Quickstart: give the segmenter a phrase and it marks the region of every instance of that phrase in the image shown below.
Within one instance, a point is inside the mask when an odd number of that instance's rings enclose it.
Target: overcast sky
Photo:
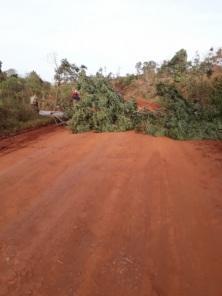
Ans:
[[[190,57],[198,50],[202,53],[206,53],[211,46],[218,47],[222,46],[222,0],[109,0],[12,0],[0,0],[0,59],[3,63],[3,69],[14,68],[22,75],[35,69],[44,79],[53,80],[54,66],[50,57],[53,52],[57,54],[58,60],[65,58],[78,64],[85,64],[92,74],[101,67],[107,67],[107,72],[117,73],[119,70],[121,74],[134,71],[135,64],[139,61],[152,60],[160,61],[170,58],[178,49],[186,48]]]

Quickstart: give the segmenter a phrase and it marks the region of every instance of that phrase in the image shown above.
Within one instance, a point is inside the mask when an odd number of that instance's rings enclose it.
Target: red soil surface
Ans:
[[[145,108],[151,111],[155,111],[159,109],[160,109],[160,105],[157,103],[150,100],[149,100],[142,98],[138,98],[140,97],[136,98],[137,106],[138,106],[138,110]]]
[[[181,142],[163,138],[155,138],[132,132],[126,133],[89,133],[74,135],[63,129],[46,130],[36,131],[15,137],[9,142],[4,144],[0,154],[0,295],[69,296],[150,295],[155,296],[222,296],[222,146],[220,142]]]

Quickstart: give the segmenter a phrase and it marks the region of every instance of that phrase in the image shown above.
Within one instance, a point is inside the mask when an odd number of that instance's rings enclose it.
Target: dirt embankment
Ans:
[[[141,80],[135,80],[129,85],[127,85],[121,84],[121,81],[116,80],[113,84],[114,89],[120,94],[127,100],[134,98],[136,100],[138,107],[139,110],[145,108],[151,111],[155,111],[161,108],[161,105],[157,102],[154,87],[149,85],[148,83],[143,80],[139,79]],[[146,99],[147,95],[150,99]]]
[[[162,138],[154,138],[132,132],[126,133],[89,133],[73,135],[63,128],[40,134],[33,134],[23,140],[20,135],[9,145],[2,150],[0,157],[0,295],[69,296],[149,295],[156,296],[174,295],[187,296],[222,296],[222,290],[222,156],[222,143],[212,142],[180,142]]]

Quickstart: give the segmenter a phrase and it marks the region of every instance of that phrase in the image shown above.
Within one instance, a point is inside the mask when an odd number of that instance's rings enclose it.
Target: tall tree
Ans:
[[[42,91],[44,82],[43,81],[39,75],[34,71],[31,71],[26,77],[26,85],[28,89],[31,93],[36,93],[34,94],[40,95]]]
[[[137,73],[137,75],[141,75],[142,73],[142,62],[140,61],[138,62],[137,62],[135,66]]]
[[[2,70],[2,61],[0,61],[0,82],[6,79],[6,75]]]
[[[144,62],[142,68],[144,76],[145,79],[148,80],[152,78],[155,74],[156,68],[157,65],[155,61],[147,61],[149,62]]]
[[[169,61],[168,66],[168,67],[172,68],[173,71],[176,72],[182,73],[186,71],[187,67],[187,62],[188,64],[187,57],[187,53],[185,49],[182,49],[177,52],[176,53],[173,58]]]
[[[67,59],[63,59],[61,62],[61,63],[55,70],[55,74],[54,78],[58,83],[59,86],[62,83],[68,83],[76,81],[79,76],[81,73],[86,71],[87,67],[85,65],[81,65],[79,68],[76,64],[71,64]]]
[[[177,52],[176,53],[170,61],[164,61],[164,62],[161,67],[160,72],[161,73],[167,73],[167,75],[170,74],[173,76],[174,80],[178,82],[181,78],[183,74],[187,71],[189,64],[187,58],[187,53],[185,49],[182,49]]]

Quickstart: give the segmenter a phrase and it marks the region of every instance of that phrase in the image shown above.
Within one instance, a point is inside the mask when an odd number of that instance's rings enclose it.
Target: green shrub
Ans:
[[[159,84],[157,87],[158,94],[162,96],[163,103],[165,107],[165,113],[163,122],[165,130],[165,134],[170,137],[176,139],[222,139],[221,129],[222,123],[222,119],[220,111],[216,105],[209,104],[207,105],[200,102],[195,102],[187,100],[180,94],[175,85],[171,84]],[[157,119],[157,124],[159,121]]]
[[[215,78],[212,83],[212,88],[213,88],[212,92],[210,96],[210,98],[220,116],[222,117],[222,77],[220,76]]]
[[[51,120],[42,118],[35,112],[33,110],[30,105],[30,96],[34,93],[38,94],[40,99],[42,94],[46,94],[50,88],[50,84],[43,82],[34,71],[25,78],[17,77],[13,76],[9,77],[5,76],[3,80],[0,83],[0,135],[10,134],[12,132],[28,127],[39,126],[46,123]]]
[[[119,77],[118,80],[118,84],[120,88],[124,88],[130,86],[135,79],[136,81],[136,76],[132,74],[131,75],[129,74],[123,77]]]
[[[51,122],[51,120],[47,118],[41,118],[37,113],[33,111],[29,104],[21,103],[20,100],[14,99],[7,99],[5,100],[0,100],[0,135],[4,135],[12,133],[17,131],[21,129],[24,129],[32,127],[44,125],[50,122]]]

